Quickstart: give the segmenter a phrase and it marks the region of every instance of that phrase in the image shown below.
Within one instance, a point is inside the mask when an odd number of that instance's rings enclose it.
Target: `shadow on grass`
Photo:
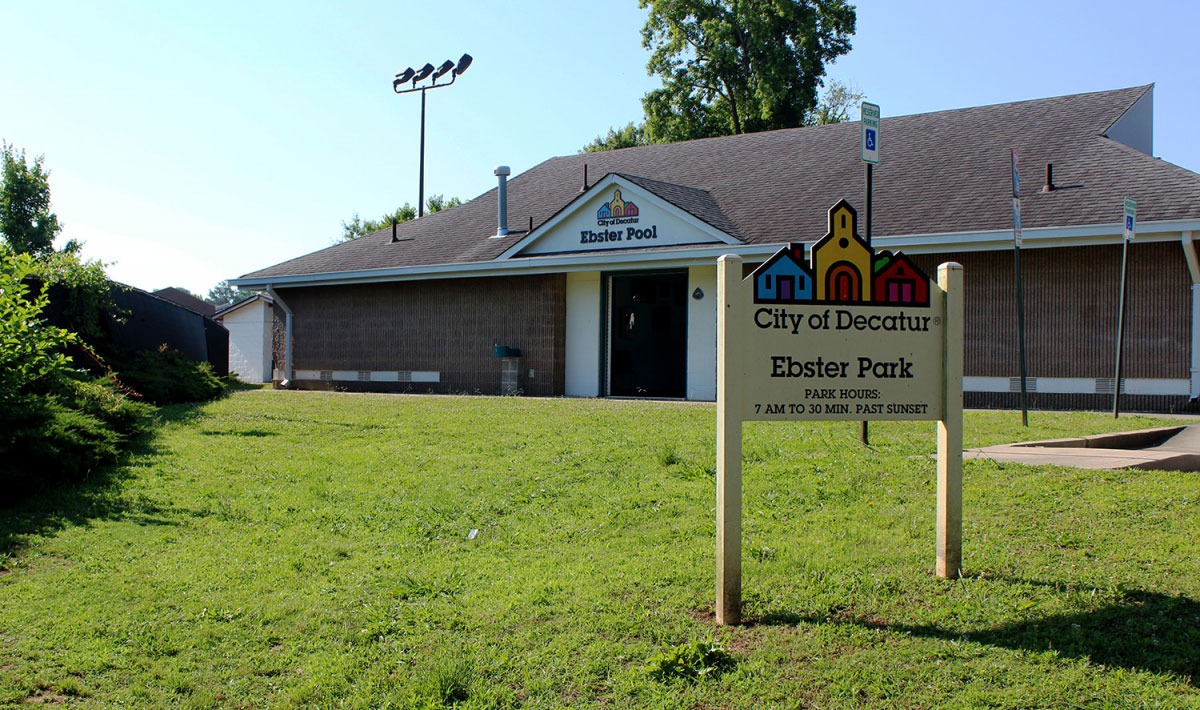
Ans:
[[[799,623],[843,623],[942,640],[967,641],[1017,650],[1040,652],[1053,651],[1062,656],[1087,659],[1095,664],[1179,675],[1194,687],[1200,687],[1200,602],[1184,596],[1172,596],[1140,590],[1128,590],[1120,601],[1088,611],[1039,618],[973,629],[932,625],[911,625],[888,623],[875,618],[836,614],[829,618],[817,618],[786,612],[768,613],[749,622],[762,625],[793,625]]]
[[[53,533],[66,527],[85,524],[89,521],[123,519],[142,525],[178,525],[171,512],[144,500],[134,500],[122,494],[119,483],[129,475],[128,464],[134,457],[152,455],[158,450],[156,432],[162,423],[183,423],[198,419],[204,403],[163,406],[156,411],[158,422],[152,430],[131,441],[128,448],[117,462],[96,470],[80,481],[59,481],[8,493],[12,496],[0,502],[0,570],[4,560],[26,545],[29,538]]]

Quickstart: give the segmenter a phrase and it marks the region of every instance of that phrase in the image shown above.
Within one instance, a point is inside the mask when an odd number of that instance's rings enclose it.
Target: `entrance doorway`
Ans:
[[[684,398],[686,394],[688,273],[683,271],[648,274],[622,274],[610,276],[608,395],[612,396]]]

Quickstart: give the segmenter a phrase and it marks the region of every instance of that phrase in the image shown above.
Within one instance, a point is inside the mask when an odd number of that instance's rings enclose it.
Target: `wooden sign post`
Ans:
[[[940,265],[936,284],[901,253],[875,252],[857,233],[856,212],[843,200],[829,210],[829,232],[811,247],[811,260],[804,259],[804,244],[790,244],[743,278],[741,258],[727,254],[718,261],[717,503],[717,624],[735,624],[741,621],[741,450],[743,420],[938,420],[936,548],[938,576],[957,578],[961,565],[962,379],[962,267],[953,263]]]

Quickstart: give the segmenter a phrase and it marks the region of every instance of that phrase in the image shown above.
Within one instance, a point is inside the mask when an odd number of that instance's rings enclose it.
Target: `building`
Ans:
[[[264,294],[256,294],[237,303],[231,303],[217,309],[213,319],[228,330],[228,360],[229,372],[235,374],[243,382],[250,384],[271,383],[274,372],[274,301]]]
[[[967,326],[964,387],[968,406],[1015,406],[1018,373],[1012,217],[1012,148],[1020,152],[1023,231],[1022,264],[1029,379],[1034,407],[1104,407],[1112,403],[1124,197],[1138,200],[1137,238],[1130,249],[1130,285],[1124,361],[1126,408],[1192,409],[1200,392],[1200,270],[1192,237],[1200,227],[1200,176],[1152,156],[1153,86],[1140,87],[882,119],[870,230],[851,223],[865,191],[857,122],[552,158],[512,178],[468,203],[245,275],[230,283],[269,294],[275,305],[274,359],[281,376],[300,388],[500,393],[503,354],[520,349],[520,389],[531,395],[715,398],[715,263],[720,254],[739,253],[750,271],[787,243],[805,243],[817,251],[810,286],[865,301],[880,284],[904,292],[905,270],[933,273],[942,261],[964,264]],[[845,199],[847,227],[828,223],[829,208]],[[872,263],[871,250],[905,255]]]

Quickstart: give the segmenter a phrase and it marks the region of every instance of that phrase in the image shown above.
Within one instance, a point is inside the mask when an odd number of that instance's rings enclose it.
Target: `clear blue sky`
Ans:
[[[44,157],[64,237],[86,241],[85,255],[108,263],[111,277],[148,290],[177,285],[204,295],[215,283],[330,245],[355,213],[374,218],[416,198],[420,94],[394,95],[389,82],[403,68],[473,54],[475,62],[453,87],[427,93],[426,193],[470,199],[494,186],[493,166],[508,163],[517,174],[552,156],[570,154],[611,127],[641,119],[640,97],[658,83],[646,75],[640,31],[645,15],[634,0],[463,0],[442,5],[411,2],[207,2],[0,0],[0,139]],[[1200,170],[1200,143],[1193,135],[1200,97],[1194,31],[1200,24],[1200,4],[1187,0],[1138,2],[1017,0],[1005,2],[863,0],[852,52],[829,67],[828,75],[864,92],[890,116],[1155,83],[1155,155],[1192,170]]]

